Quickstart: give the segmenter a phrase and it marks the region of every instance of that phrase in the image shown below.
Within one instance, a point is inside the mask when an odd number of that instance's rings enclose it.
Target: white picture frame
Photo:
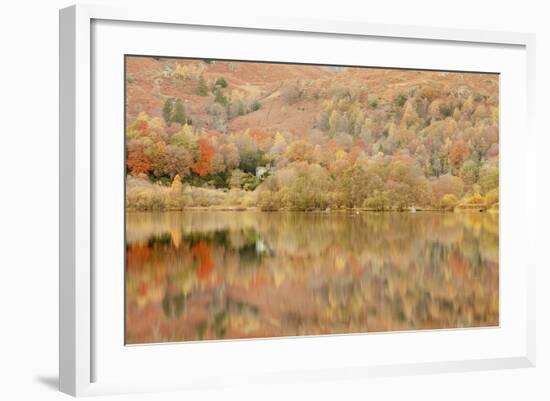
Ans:
[[[517,156],[522,166],[514,177],[503,174],[500,179],[523,184],[522,192],[509,186],[510,199],[517,196],[517,204],[526,206],[525,199],[534,199],[538,182],[536,178],[533,122],[535,73],[534,68],[535,36],[523,33],[492,32],[393,25],[377,25],[360,22],[307,20],[294,20],[290,18],[260,18],[252,16],[230,21],[215,16],[187,15],[180,10],[149,8],[114,8],[107,6],[79,5],[60,10],[60,333],[60,390],[74,396],[174,389],[203,388],[237,385],[249,382],[286,382],[412,374],[530,367],[535,365],[535,261],[529,248],[535,243],[535,206],[524,207],[517,219],[509,220],[524,238],[514,251],[514,255],[527,254],[519,268],[524,276],[514,282],[522,299],[517,314],[513,351],[505,352],[506,342],[492,353],[474,353],[464,358],[425,360],[411,355],[407,362],[361,363],[350,359],[331,366],[331,351],[346,342],[366,341],[361,336],[277,340],[282,352],[291,352],[296,343],[314,353],[321,347],[330,347],[323,365],[303,364],[291,370],[292,360],[281,361],[276,371],[245,375],[241,380],[220,370],[212,378],[198,372],[184,380],[177,377],[132,380],[128,377],[109,376],[107,380],[97,380],[96,353],[108,348],[96,344],[96,326],[100,319],[103,329],[115,332],[114,323],[101,320],[93,303],[94,290],[103,284],[94,273],[93,265],[101,256],[94,253],[94,234],[97,230],[96,195],[96,157],[102,151],[93,137],[94,111],[92,77],[96,66],[93,56],[104,41],[93,42],[94,23],[101,21],[153,24],[166,29],[181,27],[203,27],[212,31],[230,29],[236,31],[281,33],[291,35],[305,34],[309,37],[380,38],[390,42],[402,40],[441,44],[456,44],[464,47],[491,46],[515,49],[521,76],[513,81],[522,96],[515,100],[521,106],[515,124],[521,124],[523,147]],[[247,342],[230,341],[211,344],[209,352],[258,353],[265,342],[252,340]],[[461,336],[475,342],[478,331],[458,331],[443,334],[449,341],[460,341]],[[166,346],[149,346],[147,354],[157,353],[156,361],[167,358]],[[411,333],[419,344],[439,341],[437,336],[423,338],[428,333]],[[127,25],[108,32],[118,32],[113,44],[123,40],[119,30],[130,30]],[[396,341],[405,341],[407,334],[397,334]],[[492,334],[486,331],[479,334],[491,341]],[[146,352],[136,351],[136,355],[128,358],[138,358]],[[133,26],[137,35],[142,27]],[[117,361],[103,358],[111,365]],[[505,95],[512,93],[510,88],[503,91]],[[510,137],[508,148],[512,146],[514,140]]]

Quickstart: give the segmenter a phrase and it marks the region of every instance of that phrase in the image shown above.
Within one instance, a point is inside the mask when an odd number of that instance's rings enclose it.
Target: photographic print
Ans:
[[[441,71],[179,58],[126,55],[125,60],[125,343],[130,344],[341,334],[499,326],[499,74]]]

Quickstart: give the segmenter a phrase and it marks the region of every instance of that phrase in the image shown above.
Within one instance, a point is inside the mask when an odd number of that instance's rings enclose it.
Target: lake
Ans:
[[[384,213],[339,211],[323,212],[185,211],[181,212],[133,212],[126,215],[126,344],[351,333],[492,326],[499,325],[499,237],[498,214],[487,213],[389,212]]]

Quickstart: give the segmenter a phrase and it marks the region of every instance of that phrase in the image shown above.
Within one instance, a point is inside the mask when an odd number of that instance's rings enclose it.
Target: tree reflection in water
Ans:
[[[128,344],[212,339],[223,339],[486,326],[498,326],[498,214],[478,213],[361,213],[357,215],[346,212],[319,213],[277,212],[183,211],[185,212],[127,213],[126,322],[126,340]]]

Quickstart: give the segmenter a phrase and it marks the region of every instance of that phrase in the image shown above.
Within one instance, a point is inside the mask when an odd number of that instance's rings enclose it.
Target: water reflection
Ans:
[[[418,213],[362,213],[357,215],[344,212],[325,213],[197,211],[127,214],[126,343],[139,343],[300,335],[417,329],[466,327],[498,325],[498,215],[483,213],[462,214]]]

